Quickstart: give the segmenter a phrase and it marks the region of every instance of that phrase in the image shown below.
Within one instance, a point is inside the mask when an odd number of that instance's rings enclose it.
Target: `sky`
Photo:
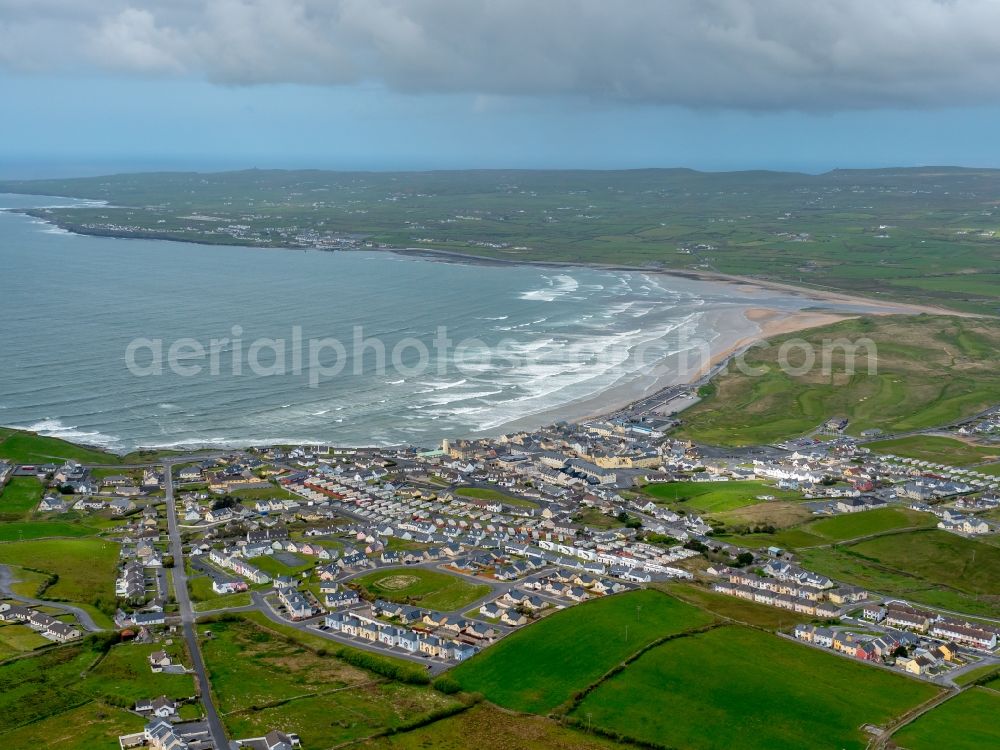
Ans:
[[[208,170],[255,167],[310,167],[336,169],[569,168],[689,167],[708,170],[785,169],[818,172],[833,168],[933,164],[1000,167],[1000,1],[990,0],[557,0],[0,0],[0,177],[41,177],[159,169]]]

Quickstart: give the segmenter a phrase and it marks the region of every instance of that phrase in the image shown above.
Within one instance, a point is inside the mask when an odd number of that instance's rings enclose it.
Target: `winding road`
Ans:
[[[47,600],[21,596],[11,591],[11,585],[16,581],[8,565],[0,565],[0,593],[3,597],[12,599],[31,606],[44,606],[64,610],[75,615],[84,630],[91,632],[98,632],[102,630],[94,621],[90,613],[83,609],[76,606],[57,601]]]

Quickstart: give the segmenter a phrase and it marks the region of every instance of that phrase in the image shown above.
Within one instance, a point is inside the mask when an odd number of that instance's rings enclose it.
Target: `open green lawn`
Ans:
[[[44,598],[63,600],[106,608],[115,606],[114,583],[118,560],[119,545],[113,542],[89,538],[8,542],[0,544],[0,562],[44,571],[57,575],[59,579],[45,591]]]
[[[350,583],[360,587],[375,597],[391,601],[418,604],[422,607],[445,611],[459,610],[488,593],[490,589],[487,584],[476,584],[444,572],[422,568],[411,567],[376,571],[354,579]]]
[[[900,508],[881,508],[875,510],[846,514],[815,520],[803,527],[807,532],[831,541],[842,541],[902,528],[933,528],[936,524],[937,518],[931,514]]]
[[[188,577],[188,586],[191,600],[195,611],[207,611],[220,609],[226,607],[241,607],[251,603],[251,592],[240,592],[222,595],[217,594],[211,587],[212,579],[207,576]]]
[[[802,500],[801,493],[780,489],[760,481],[752,480],[732,481],[695,482],[691,481],[656,484],[648,485],[643,491],[657,501],[683,504],[679,507],[687,508],[700,513],[708,513],[728,511],[763,502],[757,496],[771,496],[778,500]]]
[[[0,523],[0,542],[40,539],[54,537],[80,537],[92,535],[95,530],[81,524],[57,521],[26,521],[24,522],[16,522]]]
[[[84,447],[55,438],[45,437],[30,432],[14,431],[4,436],[0,435],[0,458],[23,464],[58,463],[67,460],[74,460],[81,463],[104,464],[121,463],[120,457],[103,451]]]
[[[869,443],[865,446],[876,452],[955,466],[964,466],[985,461],[1000,460],[1000,446],[988,447],[969,444],[961,440],[946,437],[921,435]]]
[[[321,656],[247,620],[216,622],[199,626],[199,632],[211,631],[213,637],[203,643],[203,652],[216,700],[224,722],[233,737],[258,736],[271,729],[299,733],[305,748],[326,748],[373,735],[387,727],[397,727],[437,710],[455,705],[456,701],[426,687],[416,687],[390,682],[347,664],[332,656]]]
[[[936,695],[937,688],[758,631],[735,626],[718,628],[702,634],[672,640],[649,651],[589,694],[572,713],[576,719],[634,739],[691,750],[797,750],[814,747],[863,749],[866,741],[860,726],[866,723],[882,724]]]
[[[537,504],[527,499],[515,497],[499,491],[487,488],[469,487],[460,487],[455,490],[454,494],[460,497],[465,497],[486,500],[495,500],[511,506],[525,508],[538,508]]]
[[[247,501],[252,501],[264,499],[300,499],[298,496],[284,488],[275,484],[265,488],[256,488],[236,490],[225,493],[235,497]]]
[[[313,568],[317,564],[317,560],[311,557],[295,555],[301,562],[295,565],[288,565],[272,555],[263,555],[250,560],[251,563],[273,577],[285,575],[294,575]]]
[[[891,737],[897,746],[906,750],[978,750],[1000,747],[1000,727],[997,723],[997,718],[1000,714],[1000,693],[979,687],[969,689],[941,704],[903,728]]]
[[[29,651],[50,644],[50,641],[26,625],[19,624],[0,625],[0,648],[5,648],[10,652],[20,652]]]
[[[596,681],[615,665],[660,638],[709,624],[712,616],[684,602],[654,590],[643,590],[599,599],[558,612],[517,631],[453,670],[451,674],[466,690],[482,693],[491,701],[503,707],[518,711],[545,713],[565,702],[575,693]]]
[[[12,477],[0,492],[0,521],[20,520],[30,515],[35,509],[43,494],[43,487],[40,481],[33,477]]]
[[[969,613],[991,616],[1000,615],[1000,547],[934,529],[887,535],[855,544],[835,547],[831,549],[808,549],[801,552],[803,565],[838,580],[857,584],[889,595],[905,597],[928,604]]]
[[[744,360],[753,369],[767,368],[764,375],[750,376],[736,370],[716,377],[709,395],[682,414],[681,436],[712,444],[739,445],[770,443],[809,432],[831,417],[842,416],[851,420],[847,431],[856,435],[869,428],[880,428],[890,433],[943,425],[978,412],[1000,401],[1000,370],[997,353],[1000,349],[1000,324],[993,320],[922,315],[867,317],[771,339],[769,348],[752,348]],[[819,364],[804,374],[790,374],[777,362],[783,343],[794,338],[803,339],[813,344]],[[858,350],[852,374],[844,348],[832,348],[828,342],[839,340],[874,342]],[[828,367],[821,366],[825,351]],[[870,361],[867,351],[878,352]]]

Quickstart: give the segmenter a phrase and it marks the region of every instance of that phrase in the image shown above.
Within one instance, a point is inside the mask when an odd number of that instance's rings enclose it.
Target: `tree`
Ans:
[[[749,552],[743,552],[738,554],[736,558],[736,565],[739,567],[744,567],[750,564],[754,561],[754,555]]]

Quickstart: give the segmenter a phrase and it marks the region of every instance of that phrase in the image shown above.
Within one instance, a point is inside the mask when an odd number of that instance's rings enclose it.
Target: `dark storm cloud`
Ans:
[[[0,0],[0,66],[24,70],[98,69],[146,75],[197,76],[222,84],[301,83],[321,85],[380,84],[403,93],[448,92],[520,96],[574,95],[601,101],[665,104],[701,108],[836,110],[896,106],[934,107],[1000,101],[1000,2],[985,0],[511,0],[167,0]]]

